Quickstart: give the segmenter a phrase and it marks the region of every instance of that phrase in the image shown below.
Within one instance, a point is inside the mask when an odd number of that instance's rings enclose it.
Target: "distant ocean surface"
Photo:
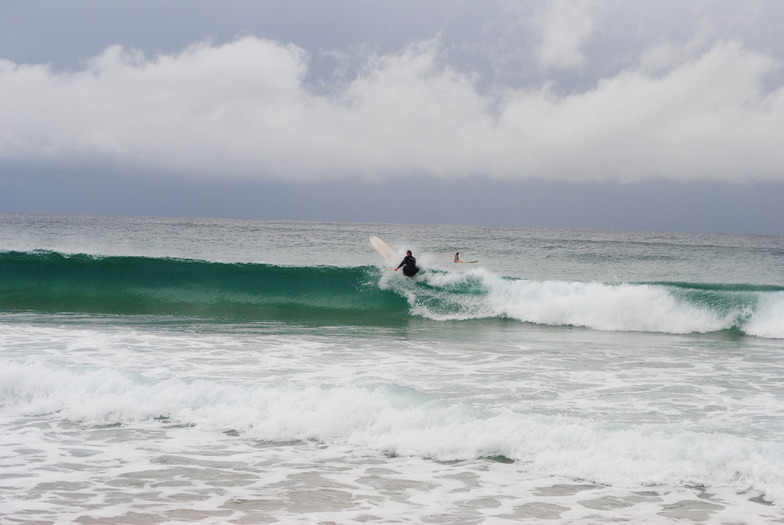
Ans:
[[[561,524],[629,523],[784,524],[784,236],[520,229],[437,225],[361,224],[204,219],[0,214],[0,523],[380,523],[493,524],[531,522]],[[392,270],[410,248],[422,269],[413,280]],[[369,244],[371,234],[385,240],[400,257],[388,263]],[[453,264],[454,252],[477,264]]]

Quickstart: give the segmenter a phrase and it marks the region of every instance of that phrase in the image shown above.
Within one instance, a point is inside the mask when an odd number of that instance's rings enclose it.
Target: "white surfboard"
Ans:
[[[394,255],[393,250],[382,240],[375,236],[370,236],[370,243],[374,248],[384,259],[391,260]]]

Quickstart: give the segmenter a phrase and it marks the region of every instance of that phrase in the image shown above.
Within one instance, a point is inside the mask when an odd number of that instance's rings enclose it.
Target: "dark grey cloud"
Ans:
[[[212,217],[324,221],[459,224],[516,227],[573,228],[622,230],[742,233],[784,235],[784,185],[769,183],[762,184],[651,182],[625,184],[592,182],[578,184],[540,180],[507,182],[476,178],[446,183],[427,178],[374,183],[361,182],[331,182],[303,183],[194,181],[184,184],[162,178],[140,182],[130,175],[104,173],[105,177],[95,177],[77,169],[58,169],[53,172],[24,173],[27,168],[0,163],[0,206],[6,212]]]

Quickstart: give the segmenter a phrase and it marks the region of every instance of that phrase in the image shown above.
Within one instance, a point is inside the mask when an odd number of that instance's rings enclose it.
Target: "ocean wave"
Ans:
[[[243,263],[221,263],[185,259],[115,256],[69,255],[48,251],[0,253],[0,311],[25,311],[100,313],[126,315],[145,314],[251,320],[278,319],[307,320],[344,318],[359,322],[364,320],[401,318],[407,315],[406,301],[398,295],[381,289],[375,285],[379,272],[376,268],[296,267]]]
[[[523,323],[581,327],[598,330],[652,332],[677,334],[727,332],[775,339],[784,338],[784,287],[727,283],[689,283],[671,282],[617,283],[529,280],[500,276],[481,268],[456,271],[424,270],[413,280],[381,267],[288,266],[248,263],[224,263],[167,258],[72,255],[46,251],[0,253],[0,311],[74,312],[125,315],[143,314],[241,320],[270,320],[323,323],[384,325],[405,323],[412,316],[441,321],[514,319]]]

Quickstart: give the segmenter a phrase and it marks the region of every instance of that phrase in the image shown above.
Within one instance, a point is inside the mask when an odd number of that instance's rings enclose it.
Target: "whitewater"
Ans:
[[[784,238],[767,236],[547,230],[426,225],[357,224],[161,218],[0,214],[0,522],[5,523],[660,523],[784,523]],[[412,249],[423,271],[412,280],[397,273],[369,246],[369,235],[380,235],[400,256]],[[451,257],[458,251],[480,263],[455,266]]]

